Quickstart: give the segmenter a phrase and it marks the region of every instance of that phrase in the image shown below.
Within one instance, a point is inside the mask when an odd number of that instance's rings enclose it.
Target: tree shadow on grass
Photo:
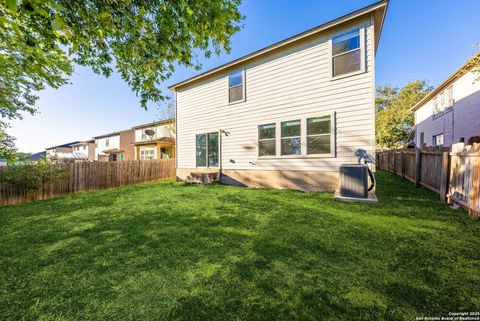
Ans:
[[[221,186],[185,185],[171,182],[133,186],[122,189],[80,194],[35,204],[0,210],[0,219],[12,225],[2,227],[2,248],[0,312],[8,319],[56,319],[61,317],[69,319],[222,320],[410,320],[416,315],[474,309],[480,302],[476,289],[480,286],[478,242],[478,224],[468,219],[449,218],[450,211],[422,213],[425,208],[402,200],[409,192],[402,182],[397,196],[384,187],[399,183],[396,179],[380,174],[379,194],[383,203],[373,206],[333,202],[331,194],[301,193],[292,191],[260,190]],[[413,197],[429,201],[432,196],[414,189]]]

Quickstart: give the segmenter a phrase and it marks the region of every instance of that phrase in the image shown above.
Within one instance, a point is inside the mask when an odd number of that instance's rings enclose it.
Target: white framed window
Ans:
[[[245,101],[245,70],[240,70],[229,74],[228,79],[228,102],[231,103],[241,102]]]
[[[439,112],[440,111],[439,106],[438,97],[435,97],[432,102],[432,107],[434,115],[435,114]]]
[[[364,54],[363,53],[364,41],[363,36],[364,32],[364,28],[358,28],[333,36],[331,40],[331,53],[332,57],[331,66],[331,77],[336,78],[362,72],[365,70]]]
[[[196,135],[196,167],[219,167],[219,132],[213,132],[211,133],[199,134]]]
[[[332,143],[331,116],[327,114],[327,116],[307,118],[307,154],[332,154]]]
[[[281,155],[302,155],[301,140],[301,120],[293,120],[291,121],[287,121],[281,122]]]
[[[258,125],[258,157],[265,156],[276,156],[276,123],[269,123],[271,124]]]
[[[442,133],[440,134],[434,135],[432,138],[432,145],[435,146],[442,146],[444,143],[444,134]]]
[[[296,118],[285,120],[280,119],[275,121],[258,125],[258,159],[267,158],[314,158],[335,157],[335,113],[322,113],[300,118]]]
[[[105,146],[108,147],[109,147],[109,138],[106,138],[105,141]]]
[[[155,159],[156,148],[154,147],[140,147],[140,160],[150,160]]]
[[[447,107],[449,107],[453,106],[454,101],[453,98],[453,86],[449,86],[446,91]]]

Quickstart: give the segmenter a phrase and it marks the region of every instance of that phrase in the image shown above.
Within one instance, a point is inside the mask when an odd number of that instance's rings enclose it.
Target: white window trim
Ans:
[[[221,159],[220,161],[221,156],[220,152],[221,148],[220,145],[221,137],[221,133],[218,129],[217,131],[214,130],[212,131],[203,132],[195,134],[195,155],[195,167],[198,168],[202,169],[209,168],[219,168]],[[212,134],[214,133],[218,133],[218,151],[217,149],[218,157],[218,165],[216,166],[209,166],[208,157],[208,134]],[[206,144],[206,165],[204,166],[199,166],[197,165],[196,152],[196,139],[197,135],[207,135]]]
[[[296,119],[286,120],[280,121],[279,126],[279,143],[280,141],[279,147],[280,145],[279,156],[282,157],[298,157],[302,155],[304,151],[304,146],[302,137],[303,135],[303,127],[304,123],[302,118],[294,118]],[[300,138],[300,142],[301,152],[300,154],[282,154],[281,145],[282,138],[283,139],[293,139],[295,138]],[[296,121],[300,121],[300,135],[296,136],[287,136],[283,137],[282,135],[281,128],[281,124],[285,122],[293,122]]]
[[[226,89],[227,95],[227,105],[233,105],[245,102],[246,100],[246,70],[244,69],[240,70],[238,70],[230,72],[227,76],[226,79],[227,91]],[[243,96],[243,99],[232,102],[230,102],[229,97],[230,89],[229,82],[229,78],[231,74],[238,72],[239,71],[243,72],[242,73]],[[239,86],[241,85],[236,85]]]
[[[432,136],[432,146],[436,147],[439,146],[443,146],[445,143],[445,137],[444,133],[439,133],[437,134]],[[442,137],[443,143],[441,144],[434,144],[435,138],[441,135]]]
[[[364,73],[366,72],[366,52],[365,48],[366,30],[364,26],[357,26],[359,27],[350,28],[330,35],[328,43],[329,45],[329,75],[330,81],[332,81],[340,79],[345,78]],[[343,34],[357,29],[359,30],[360,42],[360,70],[336,76],[333,76],[333,38]],[[341,54],[346,54],[346,53],[359,49],[355,49],[344,53]]]
[[[257,160],[280,159],[295,159],[336,158],[336,115],[335,111],[330,113],[313,113],[306,116],[285,118],[272,120],[266,120],[256,124],[257,134],[257,139],[256,143],[257,147]],[[331,153],[327,154],[307,154],[307,119],[310,118],[324,117],[325,116],[331,116],[331,126],[330,139]],[[294,121],[299,119],[301,122],[301,154],[297,155],[281,155],[281,122]],[[259,135],[258,126],[272,123],[276,124],[275,130],[276,136],[275,135],[276,143],[276,155],[263,156],[259,156]]]
[[[277,129],[277,122],[268,122],[261,124],[257,125],[257,156],[258,158],[262,158],[275,157],[277,153],[277,138],[278,134]],[[275,155],[268,155],[260,156],[260,146],[259,142],[262,141],[271,141],[269,140],[274,140],[275,142]],[[275,137],[273,138],[266,138],[260,139],[260,126],[267,125],[271,125],[269,124],[274,124],[275,128]]]
[[[151,159],[145,159],[145,152],[148,148],[148,150],[152,150],[152,148],[154,152],[153,154],[153,158],[151,160],[153,160],[157,159],[157,149],[156,147],[148,146],[140,146],[139,153],[139,159],[142,160],[149,160]],[[144,152],[144,158],[142,159],[142,154],[141,156],[142,149]]]

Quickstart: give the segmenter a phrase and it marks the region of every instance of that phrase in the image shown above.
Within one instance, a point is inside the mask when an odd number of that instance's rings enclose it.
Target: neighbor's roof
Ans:
[[[55,156],[59,159],[86,159],[89,157],[85,155],[86,154],[75,152],[57,152]]]
[[[38,152],[30,155],[30,160],[34,161],[38,161],[40,158],[45,157],[46,157],[46,152],[44,151],[40,152]]]
[[[451,84],[462,76],[476,65],[480,64],[480,52],[467,59],[469,60],[464,64],[452,74],[443,82],[439,85],[426,96],[410,109],[410,111],[416,111],[437,95]]]
[[[96,139],[108,137],[115,136],[119,135],[124,132],[130,131],[132,129],[126,129],[128,130],[124,130],[112,132],[110,133],[97,136],[92,137],[95,139]]]
[[[79,143],[79,141],[75,141],[73,142],[60,145],[58,145],[46,148],[46,150],[53,149],[59,147],[70,147],[78,143]]]
[[[138,129],[146,127],[156,126],[166,124],[173,123],[175,122],[175,118],[168,118],[170,119],[166,119],[153,122],[136,126],[132,127],[134,129]]]
[[[271,53],[271,52],[293,44],[337,26],[362,16],[369,13],[375,13],[375,53],[378,46],[379,41],[388,5],[388,0],[381,0],[371,5],[358,10],[313,28],[261,49],[210,70],[204,72],[185,80],[169,86],[168,88],[174,91],[179,87],[183,86],[203,78],[231,68],[237,67],[261,56]]]
[[[80,145],[84,145],[90,143],[94,143],[95,140],[93,139],[89,139],[91,140],[82,141],[75,144],[72,144],[72,146]]]

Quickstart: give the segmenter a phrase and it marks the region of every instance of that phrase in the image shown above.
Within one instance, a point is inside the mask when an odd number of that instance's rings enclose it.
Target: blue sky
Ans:
[[[439,84],[477,51],[472,44],[480,42],[480,0],[444,0],[440,1],[414,0],[391,0],[377,54],[376,77],[377,85],[391,84],[401,86],[412,79],[427,79],[432,86]],[[164,106],[157,107],[153,106],[146,111],[139,106],[137,97],[116,74],[107,79],[81,67],[77,67],[75,75],[71,79],[72,84],[56,90],[48,89],[40,93],[39,114],[25,117],[23,121],[14,121],[9,133],[17,138],[17,145],[21,151],[32,152],[40,151],[49,146],[76,140],[84,140],[94,136],[160,119],[164,116]],[[202,60],[204,71],[224,63],[375,2],[363,0],[282,0],[244,0],[239,10],[246,16],[243,29],[232,37],[232,53]],[[167,91],[166,86],[199,73],[192,69],[180,68],[162,87]]]

